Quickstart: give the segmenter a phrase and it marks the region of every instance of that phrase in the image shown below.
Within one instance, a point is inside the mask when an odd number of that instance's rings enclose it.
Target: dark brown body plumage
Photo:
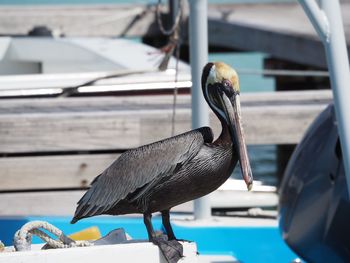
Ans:
[[[205,127],[195,130],[161,141],[140,147],[126,152],[92,182],[91,187],[78,203],[78,207],[72,221],[73,223],[80,219],[101,214],[108,214],[115,215],[135,213],[150,213],[167,210],[177,205],[203,196],[213,191],[226,181],[231,174],[238,159],[234,153],[228,130],[224,125],[221,136],[213,143],[213,135],[210,127]]]

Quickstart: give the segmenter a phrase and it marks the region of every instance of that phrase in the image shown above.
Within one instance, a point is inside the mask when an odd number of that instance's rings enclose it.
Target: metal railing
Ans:
[[[326,54],[334,101],[336,117],[338,124],[338,128],[343,156],[345,172],[349,196],[350,194],[350,76],[349,61],[347,51],[341,12],[339,0],[319,0],[319,4],[314,0],[298,0],[316,30],[324,46]]]

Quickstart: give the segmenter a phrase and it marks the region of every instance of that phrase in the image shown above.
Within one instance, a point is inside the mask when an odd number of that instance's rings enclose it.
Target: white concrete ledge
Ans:
[[[157,247],[151,243],[147,242],[148,243],[134,243],[98,246],[63,249],[40,250],[36,250],[20,252],[8,252],[0,253],[0,263],[17,263],[21,262],[32,263],[74,263],[78,262],[91,263],[96,263],[101,262],[105,263],[112,262],[126,262],[131,263],[135,262],[150,263],[166,263],[165,259]],[[197,248],[195,243],[182,242],[185,256],[178,262],[198,262]]]

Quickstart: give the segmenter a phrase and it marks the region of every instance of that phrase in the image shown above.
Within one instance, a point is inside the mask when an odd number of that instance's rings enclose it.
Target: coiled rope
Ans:
[[[92,246],[93,243],[86,241],[75,241],[64,234],[61,230],[45,221],[32,221],[22,226],[22,228],[15,233],[13,242],[16,251],[25,251],[31,249],[32,239],[33,235],[37,236],[45,242],[46,242],[45,248],[62,248],[79,247]],[[49,232],[58,238],[57,240],[53,239],[46,233],[39,229],[43,229]]]

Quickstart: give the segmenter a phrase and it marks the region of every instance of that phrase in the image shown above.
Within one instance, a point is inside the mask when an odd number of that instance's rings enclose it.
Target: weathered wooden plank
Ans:
[[[56,216],[69,215],[73,215],[75,210],[77,201],[80,199],[84,192],[85,191],[60,191],[58,192],[52,191],[50,192],[10,193],[0,194],[1,201],[0,204],[0,214],[3,215],[17,216],[32,215],[49,215]]]
[[[2,116],[0,130],[1,137],[0,142],[1,151],[10,153],[39,151],[70,151],[108,149],[123,149],[136,146],[140,144],[139,134],[140,126],[139,116],[131,116],[128,114],[95,112],[97,113],[65,114],[51,114],[48,116],[45,114],[39,114],[11,116]]]
[[[3,216],[29,216],[27,215],[38,216],[73,216],[76,208],[76,203],[83,195],[85,191],[79,190],[75,191],[55,191],[33,192],[11,193],[0,193],[0,214]],[[185,212],[193,212],[193,202],[189,202],[173,208],[172,211]]]
[[[79,188],[87,187],[95,177],[101,173],[106,168],[117,158],[119,157],[119,154],[92,154],[88,155],[83,154],[79,155],[40,156],[28,157],[16,157],[0,158],[0,183],[0,191],[25,190],[48,189],[56,189]]]
[[[1,100],[0,109],[0,115],[14,114],[57,113],[88,112],[94,112],[99,111],[104,112],[134,110],[146,110],[170,108],[173,101],[173,96],[164,95],[146,95],[144,96],[133,96],[103,97],[55,98],[44,99],[40,98],[35,99],[17,99]],[[177,106],[180,108],[190,108],[190,95],[178,95],[177,100]]]
[[[143,96],[131,96],[103,97],[55,98],[33,98],[1,100],[0,109],[0,115],[7,114],[51,113],[58,112],[62,113],[67,112],[85,112],[98,111],[131,110],[154,109],[172,108],[173,99],[173,95],[147,95]],[[324,104],[329,102],[332,98],[332,94],[330,90],[305,90],[303,91],[264,92],[248,93],[242,93],[241,98],[242,106],[287,105],[310,104]],[[190,95],[177,95],[177,108],[189,108],[191,101]]]
[[[326,105],[292,106],[289,105],[280,107],[276,106],[267,106],[259,108],[248,108],[242,112],[244,120],[244,129],[247,134],[247,144],[297,144],[302,138],[307,129],[320,112],[325,109]]]
[[[115,103],[118,99],[89,98],[77,99],[46,99],[36,100],[31,106],[29,101],[23,100],[9,101],[2,103],[0,111],[0,152],[5,153],[60,151],[80,151],[118,149],[125,149],[135,147],[165,138],[171,135],[172,106],[169,101],[171,97],[160,97],[145,97],[140,100],[132,98],[118,98],[121,104]],[[267,95],[262,93],[252,95],[242,96],[242,111],[248,144],[297,143],[307,127],[320,111],[325,108],[331,97],[330,92],[322,92],[313,99],[311,92],[305,92],[303,97],[301,92],[278,93]],[[190,117],[189,96],[179,96],[179,107],[176,113],[175,130],[176,134],[184,132],[190,129]],[[220,132],[220,126],[215,116],[210,113],[211,125],[216,135]]]
[[[166,109],[164,110],[133,111],[111,112],[100,112],[53,114],[38,114],[8,115],[0,117],[0,132],[1,136],[0,141],[0,148],[3,153],[29,152],[56,151],[85,151],[92,150],[125,149],[135,147],[171,136],[171,110]],[[190,109],[186,110],[177,110],[177,117],[176,133],[184,132],[190,129]],[[142,131],[147,131],[150,133],[146,134]]]
[[[72,216],[75,210],[77,201],[81,198],[85,191],[79,190],[71,191],[53,191],[31,192],[22,192],[0,193],[0,214],[9,216],[38,215],[68,215]],[[269,207],[276,206],[278,202],[278,198],[277,195],[273,189],[266,190],[261,190],[264,186],[255,185],[253,191],[247,192],[243,180],[241,183],[243,188],[237,187],[240,183],[234,182],[236,180],[227,180],[222,187],[210,194],[210,200],[212,208],[255,207]],[[174,212],[193,212],[193,202],[191,201],[175,207],[171,210]]]

